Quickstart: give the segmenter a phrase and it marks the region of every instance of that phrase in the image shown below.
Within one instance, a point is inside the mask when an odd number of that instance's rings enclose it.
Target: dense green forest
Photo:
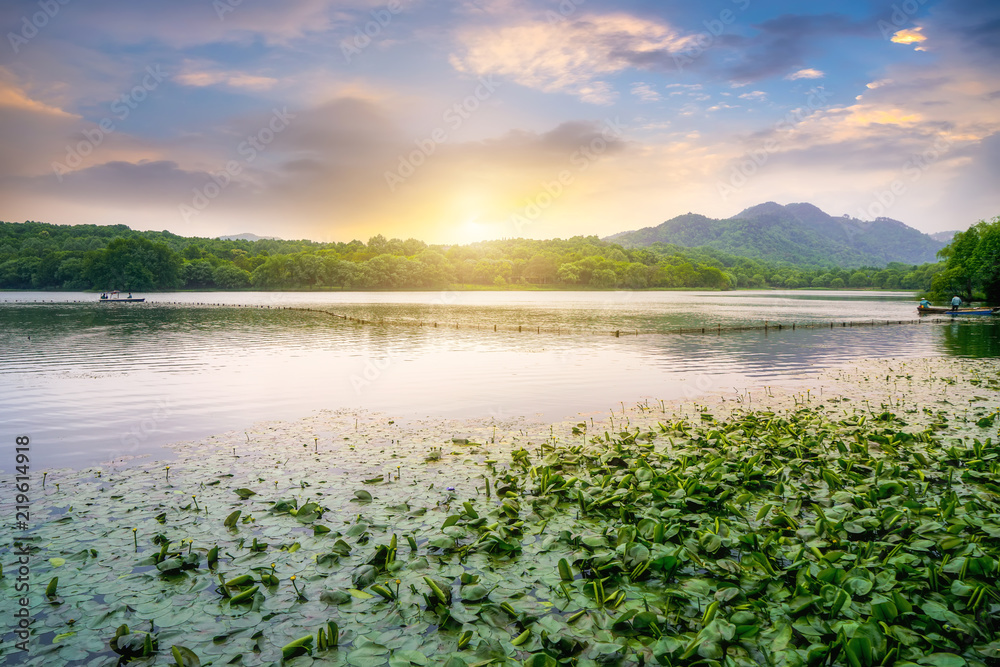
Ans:
[[[932,280],[932,291],[936,296],[945,297],[951,294],[960,295],[967,301],[983,299],[992,304],[1000,304],[1000,215],[989,222],[981,221],[963,232],[956,233],[950,244],[938,253],[944,260],[945,269],[937,273]]]
[[[891,263],[883,267],[844,268],[765,261],[735,256],[713,248],[691,248],[659,243],[643,248],[628,249],[595,236],[545,240],[511,239],[450,246],[430,245],[415,239],[386,239],[380,234],[363,241],[329,243],[275,240],[250,241],[184,237],[167,232],[139,232],[122,225],[105,226],[85,225],[64,226],[29,221],[24,223],[0,223],[0,289],[119,289],[135,291],[186,289],[413,289],[463,286],[628,289],[655,288],[882,288],[927,291],[945,263],[914,265]]]

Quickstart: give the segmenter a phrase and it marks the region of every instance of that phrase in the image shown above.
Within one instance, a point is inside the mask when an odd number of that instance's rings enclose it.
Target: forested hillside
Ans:
[[[365,242],[320,243],[309,241],[262,240],[254,241],[183,237],[167,232],[139,232],[122,225],[106,226],[0,222],[0,289],[123,289],[135,291],[186,289],[434,289],[457,286],[629,289],[654,288],[696,288],[825,287],[929,289],[940,264],[908,265],[899,263],[849,269],[742,258],[709,247],[689,248],[659,243],[646,248],[629,249],[594,236],[544,240],[512,239],[451,246],[430,246],[416,239],[387,239],[378,234]]]
[[[883,217],[870,222],[846,217],[835,217],[806,202],[783,205],[767,202],[747,209],[728,219],[715,219],[692,213],[676,217],[657,226],[613,235],[606,239],[629,247],[644,247],[658,242],[675,244],[687,247],[709,246],[731,254],[764,260],[846,267],[883,266],[891,262],[914,263],[934,262],[936,254],[946,243],[892,219]]]

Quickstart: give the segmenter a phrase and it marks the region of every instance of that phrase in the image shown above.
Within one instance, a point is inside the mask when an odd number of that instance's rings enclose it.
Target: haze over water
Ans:
[[[136,454],[164,455],[161,444],[247,428],[258,420],[301,418],[319,409],[365,409],[383,411],[391,418],[448,417],[560,419],[644,401],[673,400],[754,387],[806,383],[817,370],[871,357],[998,356],[996,324],[988,322],[770,330],[676,335],[677,328],[855,321],[916,320],[913,295],[898,292],[735,292],[436,292],[368,293],[189,293],[148,295],[147,304],[98,304],[94,295],[77,293],[5,293],[0,300],[0,427],[5,437],[27,432],[37,444],[36,463],[44,467],[81,466]],[[332,313],[386,324],[360,324],[327,314]],[[288,306],[317,309],[313,312],[280,309]]]

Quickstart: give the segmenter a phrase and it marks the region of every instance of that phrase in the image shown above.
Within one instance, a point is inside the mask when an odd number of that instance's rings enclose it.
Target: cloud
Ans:
[[[114,0],[89,0],[85,10],[74,10],[68,7],[51,19],[39,36],[38,40],[65,39],[87,42],[87,35],[100,35],[102,39],[112,38],[116,43],[137,44],[159,43],[178,48],[221,42],[237,42],[249,44],[259,38],[269,44],[285,44],[356,20],[352,10],[367,9],[375,3],[364,0],[287,0],[279,4],[242,2],[235,0],[175,0],[167,4],[123,4]],[[0,10],[0,20],[5,25],[20,25],[25,3],[8,2]]]
[[[166,160],[156,161],[142,161],[135,163],[123,161],[110,161],[75,171],[64,176],[61,183],[51,186],[55,179],[46,178],[21,181],[28,189],[48,197],[63,198],[73,202],[98,204],[111,200],[117,204],[144,207],[164,206],[171,207],[188,196],[189,189],[202,185],[210,177],[209,173],[183,170],[176,162]]]
[[[870,23],[853,19],[844,14],[828,14],[810,15],[787,14],[753,25],[758,34],[750,37],[733,35],[725,44],[731,56],[718,66],[723,75],[733,81],[747,83],[781,75],[788,72],[789,66],[802,67],[811,54],[822,48],[823,42],[851,37],[869,37],[873,29]]]
[[[779,199],[803,192],[824,210],[843,211],[865,219],[884,214],[928,230],[957,228],[998,208],[995,188],[982,190],[990,179],[1000,180],[1000,162],[997,151],[1000,123],[991,93],[1000,89],[1000,72],[980,62],[980,54],[969,53],[931,16],[924,30],[934,36],[936,59],[931,62],[925,55],[887,67],[855,104],[820,105],[810,111],[733,142],[742,149],[719,173],[720,183],[735,183],[733,176],[752,155],[764,155],[764,166],[754,168],[751,187],[742,188],[728,200],[732,203],[751,204],[764,198]]]
[[[276,235],[315,238],[368,237],[375,230],[389,235],[412,236],[417,225],[422,238],[441,241],[449,238],[449,229],[474,217],[501,226],[506,235],[514,234],[507,221],[520,204],[565,170],[573,170],[576,185],[560,199],[561,207],[600,189],[605,160],[611,163],[627,152],[629,144],[618,134],[609,134],[605,121],[579,120],[565,121],[543,132],[512,130],[478,141],[445,141],[435,146],[414,174],[393,191],[387,186],[386,175],[415,149],[412,137],[402,129],[402,116],[393,102],[345,97],[289,112],[293,119],[262,151],[250,158],[236,146],[268,123],[266,113],[228,119],[225,133],[196,142],[201,153],[181,148],[173,152],[185,159],[113,159],[113,153],[94,152],[91,162],[67,174],[58,182],[51,172],[0,176],[0,199],[11,202],[16,191],[18,205],[5,207],[4,218],[23,216],[57,222],[121,222],[200,235],[222,233],[234,225],[268,221]],[[202,211],[181,213],[181,206],[191,207],[196,193],[217,179],[228,161],[235,161],[238,171]],[[141,215],[141,222],[119,214]],[[593,159],[582,157],[585,150],[596,154]],[[105,218],[92,217],[100,210]]]
[[[15,81],[15,77],[5,68],[0,67],[0,108],[14,109],[31,113],[66,118],[77,118],[78,116],[69,113],[59,108],[34,99],[21,87]]]
[[[631,87],[631,93],[642,102],[655,102],[662,99],[660,94],[649,84],[638,82]]]
[[[807,68],[798,70],[789,74],[784,77],[787,80],[814,79],[823,78],[826,74],[819,70],[811,68]]]
[[[0,68],[0,125],[4,130],[4,139],[0,144],[0,177],[24,174],[52,173],[50,163],[54,156],[61,155],[68,136],[81,125],[80,117],[34,98],[8,70]]]
[[[183,85],[197,87],[204,87],[220,85],[238,89],[245,89],[255,91],[263,91],[271,88],[279,82],[276,78],[251,74],[241,71],[227,71],[191,61],[186,61],[181,71],[172,78]]]
[[[919,26],[911,29],[902,29],[894,33],[891,39],[892,43],[907,44],[916,44],[914,49],[918,51],[922,51],[927,49],[920,44],[928,38],[922,34],[922,27]]]
[[[529,19],[501,27],[477,26],[460,29],[457,36],[458,48],[449,60],[457,70],[478,75],[495,74],[537,90],[570,94],[592,104],[609,104],[617,98],[617,93],[607,78],[629,68],[650,68],[672,58],[672,54],[686,49],[690,41],[666,23],[620,13],[582,16],[576,19],[552,22],[542,19]]]
[[[997,66],[1000,62],[1000,5],[992,0],[952,0],[946,3],[940,3],[931,7],[927,16],[919,21],[935,50],[957,51],[962,53],[971,61],[983,66]]]

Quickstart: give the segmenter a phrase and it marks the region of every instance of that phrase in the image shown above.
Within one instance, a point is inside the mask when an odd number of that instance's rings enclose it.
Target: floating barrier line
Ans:
[[[717,324],[712,326],[670,328],[658,331],[641,331],[637,329],[602,331],[593,332],[618,337],[625,336],[680,334],[716,334],[751,331],[762,331],[767,334],[773,331],[804,329],[827,329],[911,325],[929,322],[943,323],[953,321],[952,318],[937,317],[932,319],[926,316],[916,319],[835,321],[798,323],[772,322],[764,320],[762,324],[728,325]],[[295,307],[282,307],[282,309],[322,313],[347,321],[365,325],[427,326],[437,329],[440,323],[408,320],[368,320],[319,309]],[[570,329],[517,325],[516,332],[521,333],[535,329],[536,334],[569,334],[575,332]],[[489,330],[491,325],[494,332],[515,332],[515,325],[498,325],[468,324],[463,327],[472,330]],[[454,329],[460,329],[460,322],[454,322]],[[451,329],[451,322],[446,325]]]
[[[925,315],[916,319],[883,320],[879,319],[846,321],[822,321],[801,323],[773,322],[765,320],[760,324],[725,325],[719,324],[694,327],[682,327],[651,331],[641,331],[637,329],[597,330],[574,330],[569,328],[516,325],[444,323],[433,321],[390,319],[364,319],[319,308],[257,304],[233,304],[198,302],[177,302],[156,301],[148,303],[165,305],[285,310],[323,314],[355,324],[377,326],[410,326],[436,328],[442,327],[473,330],[500,332],[530,332],[534,328],[536,334],[551,334],[592,333],[617,337],[626,336],[681,334],[719,334],[736,332],[763,331],[766,335],[773,331],[804,329],[829,329],[910,325],[926,323],[953,323],[954,318],[945,314]],[[14,300],[15,303],[92,303],[85,301],[60,302],[39,300]]]

